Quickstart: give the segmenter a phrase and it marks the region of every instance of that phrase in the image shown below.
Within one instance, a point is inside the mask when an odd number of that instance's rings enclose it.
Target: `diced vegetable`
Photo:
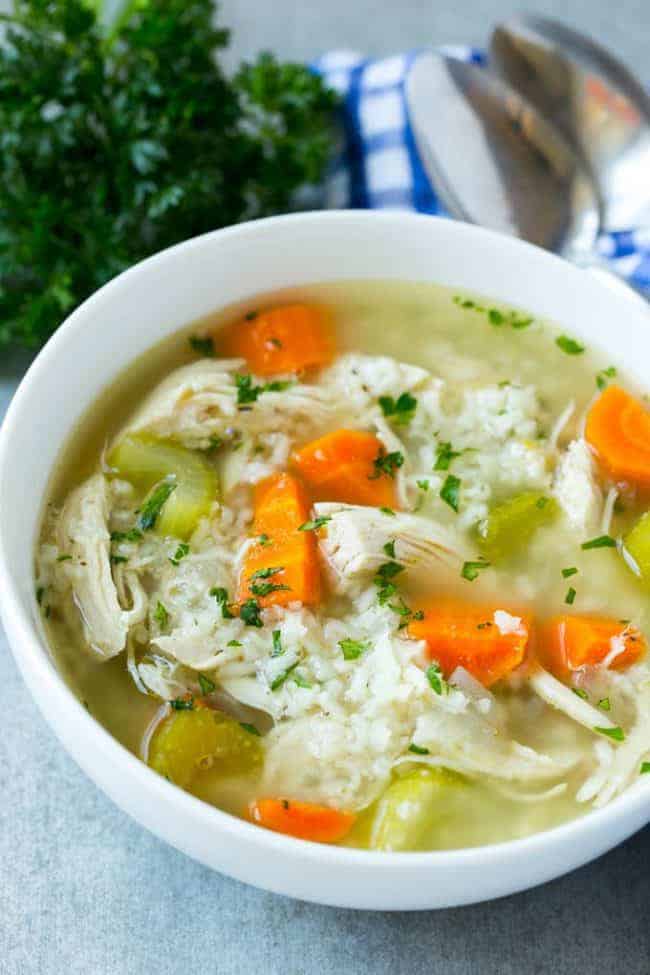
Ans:
[[[466,784],[459,775],[444,768],[418,768],[395,780],[387,789],[376,805],[371,826],[369,845],[371,849],[398,852],[430,847],[430,837],[437,824],[453,811],[449,802],[458,800],[458,790]]]
[[[241,604],[254,597],[262,608],[273,605],[284,605],[296,601],[314,605],[320,600],[320,573],[316,539],[313,532],[300,530],[309,517],[309,504],[304,489],[298,480],[290,474],[282,473],[270,477],[258,485],[255,498],[255,514],[252,532],[254,538],[245,555],[239,579],[238,598]]]
[[[174,536],[185,540],[191,535],[200,519],[208,514],[213,503],[218,498],[219,484],[216,472],[202,455],[178,445],[143,436],[126,436],[116,444],[108,456],[107,461],[120,477],[131,482],[138,489],[148,491],[154,488],[159,491],[163,483],[173,484],[174,489],[164,498],[153,520],[153,524],[144,526],[153,528],[157,534]]]
[[[646,512],[636,523],[623,540],[624,555],[629,555],[632,559],[625,558],[626,563],[640,579],[646,587],[650,587],[650,512]]]
[[[619,620],[597,617],[564,615],[553,619],[545,629],[544,637],[539,649],[540,656],[549,670],[560,679],[566,678],[570,673],[583,667],[600,664],[612,653],[610,668],[619,670],[630,666],[645,654],[647,647],[644,637],[637,628]]]
[[[263,762],[263,747],[259,738],[250,734],[234,719],[222,713],[206,707],[192,708],[181,710],[175,710],[163,720],[154,733],[149,748],[148,765],[183,789],[190,787],[194,778],[202,772],[210,770],[226,776],[237,776],[256,773],[261,769]]]
[[[541,493],[532,491],[520,494],[494,507],[488,514],[486,533],[478,535],[478,544],[483,554],[493,563],[524,550],[535,532],[542,526],[551,522],[558,512],[558,506],[555,500]]]
[[[310,367],[321,366],[330,362],[334,354],[334,341],[332,325],[328,312],[321,306],[302,304],[291,304],[248,315],[245,319],[234,324],[217,336],[223,355],[245,358],[251,371],[259,376],[296,372]]]
[[[380,507],[395,508],[397,504],[394,476],[382,467],[380,459],[388,457],[380,440],[371,433],[341,429],[309,443],[294,454],[293,464],[308,486],[314,501],[331,501]],[[379,458],[380,466],[376,465]]]
[[[470,605],[458,602],[447,601],[433,604],[423,608],[423,619],[412,619],[407,626],[411,638],[426,640],[429,658],[438,662],[445,678],[459,666],[463,667],[485,686],[489,686],[508,674],[522,663],[530,637],[531,621],[529,617],[511,613],[499,607]]]
[[[612,385],[605,389],[589,411],[585,428],[585,438],[592,447],[605,471],[616,481],[624,481],[644,489],[650,489],[650,414],[641,402],[619,387]]]
[[[354,814],[310,803],[285,799],[269,798],[253,801],[249,807],[250,818],[256,823],[268,829],[298,838],[323,843],[336,843],[343,839],[351,828],[356,818]]]

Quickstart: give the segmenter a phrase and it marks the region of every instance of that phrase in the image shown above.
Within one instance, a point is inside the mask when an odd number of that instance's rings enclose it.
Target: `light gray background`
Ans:
[[[373,914],[314,907],[254,890],[218,876],[157,841],[121,813],[91,785],[58,745],[27,695],[0,634],[0,975],[111,975],[193,973],[288,975],[421,975],[516,975],[617,973],[650,975],[650,828],[590,866],[536,890],[493,903],[435,913]],[[234,59],[267,47],[286,57],[309,58],[333,46],[378,53],[391,53],[425,43],[484,42],[491,23],[511,12],[510,4],[499,0],[392,0],[224,0],[222,21],[232,27]],[[535,9],[561,17],[610,44],[639,72],[650,73],[647,60],[650,19],[649,0],[544,0]],[[24,363],[17,358],[0,363],[0,408],[3,412]]]

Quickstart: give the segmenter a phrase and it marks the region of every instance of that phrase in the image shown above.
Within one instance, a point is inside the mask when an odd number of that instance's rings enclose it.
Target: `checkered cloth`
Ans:
[[[338,51],[325,54],[312,65],[343,98],[342,114],[344,142],[339,158],[334,163],[327,188],[326,205],[331,208],[394,208],[448,216],[423,168],[409,123],[404,88],[404,82],[417,51],[373,61],[353,52]],[[650,226],[602,234],[598,242],[598,251],[611,265],[612,269],[624,277],[634,286],[650,294]],[[442,48],[444,54],[482,65],[486,63],[485,55],[478,49],[454,46]]]

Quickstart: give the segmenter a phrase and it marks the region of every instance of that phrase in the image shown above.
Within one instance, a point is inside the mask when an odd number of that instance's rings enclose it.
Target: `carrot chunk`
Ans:
[[[650,489],[650,415],[641,402],[619,387],[612,385],[607,388],[589,410],[585,428],[585,438],[595,451],[602,466],[614,480],[628,482],[644,489]]]
[[[431,605],[423,610],[423,619],[412,619],[408,627],[409,634],[413,639],[426,640],[429,659],[437,661],[445,677],[449,677],[456,667],[462,666],[485,686],[489,686],[508,674],[522,663],[530,637],[531,618],[518,614],[513,616],[507,611],[494,607],[470,605],[449,601]]]
[[[566,678],[570,672],[585,666],[600,664],[612,653],[610,668],[621,670],[629,666],[645,655],[647,647],[645,639],[637,628],[615,619],[563,615],[552,620],[545,629],[544,637],[539,648],[539,654],[546,666],[559,678]]]
[[[256,823],[268,829],[298,838],[323,843],[335,843],[343,839],[351,828],[356,818],[354,814],[311,803],[282,799],[267,798],[254,801],[249,806],[250,818]]]
[[[283,473],[272,476],[259,484],[256,491],[252,542],[245,555],[239,580],[238,597],[240,603],[254,597],[262,608],[274,605],[285,605],[296,600],[310,605],[317,603],[320,597],[320,573],[317,552],[317,543],[313,532],[298,530],[309,519],[309,503],[302,485],[291,474]]]
[[[295,372],[329,363],[334,355],[334,337],[330,317],[324,307],[304,304],[290,304],[254,314],[236,323],[217,335],[222,353],[227,356],[245,358],[250,370],[260,376]]]
[[[353,504],[392,508],[396,506],[395,467],[381,461],[389,458],[380,440],[371,433],[341,429],[307,444],[293,455],[293,465],[307,484],[315,501],[335,501]]]

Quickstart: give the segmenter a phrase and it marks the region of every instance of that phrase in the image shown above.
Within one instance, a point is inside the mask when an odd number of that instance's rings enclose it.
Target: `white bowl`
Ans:
[[[644,303],[632,294],[526,244],[465,224],[410,214],[343,211],[301,214],[241,225],[202,236],[158,254],[117,277],[76,310],[36,359],[15,395],[0,434],[0,610],[15,658],[34,699],[68,751],[92,779],[124,810],[161,838],[200,861],[239,880],[291,896],[332,905],[374,909],[421,909],[469,903],[504,895],[547,881],[583,864],[616,845],[650,820],[650,782],[642,781],[604,809],[530,838],[484,847],[446,852],[387,854],[316,845],[271,833],[217,810],[169,784],[123,748],[86,711],[59,676],[44,640],[34,595],[33,554],[48,479],[62,444],[99,391],[136,357],[161,338],[215,308],[271,289],[320,281],[362,278],[428,280],[485,294],[555,320],[570,333],[607,352],[607,361],[623,368],[646,388],[650,387],[650,316]]]

